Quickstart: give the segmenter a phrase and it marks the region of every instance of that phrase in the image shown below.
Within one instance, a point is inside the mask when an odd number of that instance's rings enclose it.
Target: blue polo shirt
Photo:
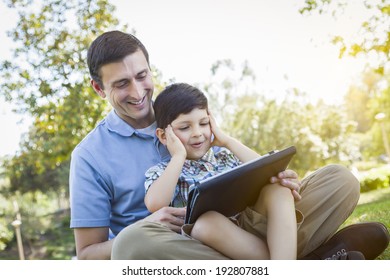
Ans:
[[[115,236],[125,227],[149,215],[144,202],[145,191],[144,186],[146,170],[159,162],[168,160],[170,156],[165,146],[160,143],[157,137],[141,133],[122,120],[113,109],[75,148],[72,154],[70,168],[70,195],[71,215],[70,228],[87,227],[108,227]]]

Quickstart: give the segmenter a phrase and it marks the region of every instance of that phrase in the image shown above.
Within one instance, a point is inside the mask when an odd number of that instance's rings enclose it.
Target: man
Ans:
[[[158,140],[154,132],[156,128],[152,103],[152,97],[154,89],[147,50],[139,40],[133,36],[119,31],[111,31],[101,35],[92,43],[88,51],[88,65],[92,80],[91,85],[102,98],[107,98],[113,109],[75,149],[72,154],[70,173],[71,226],[74,230],[77,255],[79,259],[227,259],[223,255],[195,240],[179,234],[185,214],[185,209],[165,207],[151,214],[147,210],[144,204],[144,173],[150,167],[164,160],[169,160],[169,152]],[[300,182],[295,171],[287,170],[270,180],[274,183],[278,183],[303,197],[296,202],[296,208],[302,212],[304,218],[298,232],[298,258],[321,259],[330,258],[341,254],[345,258],[363,258],[362,252],[366,258],[375,258],[386,248],[389,241],[387,229],[380,223],[370,223],[355,225],[343,230],[328,241],[354,209],[359,197],[359,183],[346,168],[336,165],[322,168]]]

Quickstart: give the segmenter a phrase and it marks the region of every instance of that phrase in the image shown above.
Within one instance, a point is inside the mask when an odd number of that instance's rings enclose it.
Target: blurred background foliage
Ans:
[[[106,0],[79,0],[75,1],[53,0],[44,1],[24,0],[3,0],[11,8],[16,10],[19,18],[17,26],[7,34],[17,45],[10,60],[0,61],[0,73],[1,99],[14,104],[18,112],[33,119],[32,125],[21,141],[19,150],[14,156],[1,159],[0,186],[0,259],[18,258],[14,230],[11,224],[16,215],[14,205],[18,203],[23,221],[23,237],[27,258],[65,259],[75,255],[72,232],[69,228],[68,182],[70,154],[77,143],[103,118],[110,108],[90,87],[86,58],[87,47],[98,34],[111,29],[118,29],[133,33],[128,26],[122,26],[114,15],[115,7]],[[389,61],[390,33],[384,24],[389,23],[390,7],[389,1],[366,1],[366,8],[376,11],[370,20],[362,23],[362,41],[347,44],[342,38],[334,36],[333,43],[340,47],[340,56],[371,55],[375,53],[380,59],[380,63],[374,66],[368,65],[357,84],[352,85],[346,94],[342,105],[330,105],[320,101],[315,104],[298,88],[290,89],[276,97],[269,97],[254,86],[256,78],[248,62],[236,66],[231,60],[216,61],[210,68],[210,82],[199,85],[208,95],[211,109],[224,130],[262,154],[274,149],[295,145],[298,151],[290,166],[302,176],[326,164],[337,163],[348,166],[360,179],[363,193],[380,188],[389,188],[390,173],[389,162],[390,152],[385,148],[390,134],[390,88]],[[332,13],[336,18],[348,1],[336,0],[305,0],[299,12],[304,16],[310,16],[316,13]],[[157,94],[169,81],[162,81],[162,74],[153,66]]]

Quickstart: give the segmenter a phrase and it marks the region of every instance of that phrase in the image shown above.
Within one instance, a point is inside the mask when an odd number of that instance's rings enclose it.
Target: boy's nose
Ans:
[[[200,131],[199,127],[194,127],[193,131],[192,132],[192,136],[194,137],[198,137],[202,135],[201,130]]]

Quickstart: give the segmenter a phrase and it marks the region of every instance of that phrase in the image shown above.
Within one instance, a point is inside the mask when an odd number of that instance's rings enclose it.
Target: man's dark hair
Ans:
[[[166,87],[159,95],[155,98],[154,107],[155,116],[158,128],[164,129],[170,124],[181,114],[186,114],[190,113],[193,109],[197,108],[202,109],[208,109],[208,102],[206,97],[202,91],[195,87],[185,83],[176,83]]]
[[[110,31],[102,34],[95,39],[90,46],[88,50],[87,57],[87,62],[89,69],[90,75],[93,80],[97,82],[100,87],[103,88],[103,86],[100,75],[100,70],[102,66],[109,63],[116,62],[123,60],[126,56],[134,53],[139,50],[142,51],[149,65],[149,56],[147,51],[144,45],[134,36],[130,34],[119,31]]]

